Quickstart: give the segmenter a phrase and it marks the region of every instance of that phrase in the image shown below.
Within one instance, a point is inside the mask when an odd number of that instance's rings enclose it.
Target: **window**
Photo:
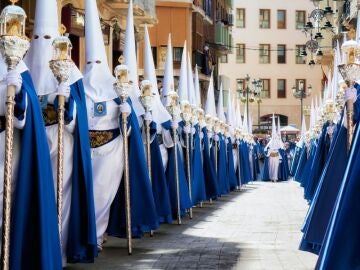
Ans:
[[[286,10],[277,10],[277,28],[280,29],[286,29]]]
[[[157,47],[151,47],[153,58],[154,64],[156,69],[157,67]]]
[[[245,63],[245,44],[237,44],[236,47],[236,62],[239,63]]]
[[[228,63],[228,55],[226,54],[227,55],[222,55],[220,58],[220,63]]]
[[[284,79],[278,79],[277,82],[277,97],[280,98],[286,98],[286,80]]]
[[[286,62],[286,45],[277,45],[277,60],[279,64],[285,64]]]
[[[237,8],[239,9],[236,9],[236,27],[239,28],[245,28],[245,9],[241,8]]]
[[[259,49],[259,62],[263,64],[267,64],[270,63],[270,44],[260,44]]]
[[[306,62],[305,56],[304,58],[301,54],[301,53],[306,50],[305,45],[296,45],[296,64],[305,64]]]
[[[181,61],[183,49],[183,47],[174,47],[173,50],[173,61],[176,62],[180,63]]]
[[[262,85],[261,98],[270,98],[270,79],[259,79],[262,81]]]
[[[270,27],[270,10],[268,9],[260,9],[259,16],[259,27],[265,29],[269,29]]]
[[[306,11],[296,11],[296,29],[303,29],[305,25],[306,17]]]

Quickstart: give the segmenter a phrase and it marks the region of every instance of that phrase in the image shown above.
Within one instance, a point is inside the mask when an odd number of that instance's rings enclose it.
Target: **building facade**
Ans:
[[[231,30],[233,24],[232,15],[232,11],[233,5],[232,0],[156,0],[156,13],[157,23],[152,26],[149,30],[150,40],[153,47],[153,53],[158,77],[160,81],[164,73],[164,66],[169,32],[171,33],[173,50],[174,65],[175,87],[176,88],[180,71],[180,65],[181,57],[185,40],[187,43],[187,49],[191,59],[193,70],[197,64],[199,75],[202,103],[204,106],[209,81],[211,73],[213,70],[215,78],[218,74],[219,58],[231,52],[232,43]],[[143,74],[143,44],[139,43],[139,48],[138,57],[140,71],[139,74]],[[209,47],[208,52],[203,48]]]
[[[264,129],[269,123],[269,117],[274,113],[280,115],[281,125],[294,125],[299,128],[301,120],[301,110],[300,101],[293,96],[292,87],[294,86],[307,88],[312,85],[312,97],[320,94],[322,90],[322,81],[323,73],[320,65],[316,65],[310,68],[306,60],[299,55],[304,48],[306,38],[302,30],[307,21],[308,15],[315,8],[310,0],[300,0],[296,1],[288,0],[275,0],[271,1],[263,0],[252,1],[244,0],[234,0],[234,27],[232,33],[234,46],[232,54],[222,60],[219,72],[225,82],[225,90],[230,90],[236,93],[247,87],[245,80],[247,74],[251,76],[249,88],[253,88],[251,79],[260,79],[262,82],[261,103],[254,102],[249,104],[249,109],[254,129],[259,125]],[[304,106],[309,106],[311,97],[307,97],[304,101]]]

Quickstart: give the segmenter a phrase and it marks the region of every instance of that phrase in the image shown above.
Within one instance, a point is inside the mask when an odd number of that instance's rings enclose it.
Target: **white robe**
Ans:
[[[61,234],[62,262],[65,267],[67,259],[66,254],[70,216],[71,203],[72,183],[73,155],[73,146],[74,142],[73,133],[75,128],[76,122],[76,104],[75,102],[73,112],[73,120],[69,123],[65,125],[64,130],[64,140],[63,173],[63,181],[62,204],[62,229]],[[57,198],[57,169],[58,147],[58,124],[46,126],[46,134],[51,158],[53,178],[54,182],[55,198]],[[48,97],[48,103],[53,104],[55,97],[56,99],[56,94],[49,94]]]
[[[99,247],[102,245],[103,240],[103,236],[107,228],[110,214],[110,208],[118,190],[122,178],[124,167],[124,160],[123,139],[122,134],[115,139],[105,145],[95,148],[91,148],[92,167],[93,173],[94,194],[95,212],[97,235],[97,243]],[[94,102],[88,95],[86,98],[88,117],[89,130],[109,130],[119,128],[120,111],[119,106],[112,100],[106,101],[107,113],[103,116],[95,116],[94,111]]]
[[[279,180],[278,179],[278,173],[280,162],[280,155],[278,151],[276,150],[270,150],[269,153],[269,174],[270,180],[275,181]],[[278,153],[278,156],[274,157],[273,158],[270,154],[271,152],[274,153]]]

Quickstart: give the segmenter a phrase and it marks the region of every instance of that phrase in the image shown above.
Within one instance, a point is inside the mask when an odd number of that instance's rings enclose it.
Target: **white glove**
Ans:
[[[202,132],[201,131],[199,135],[200,139],[203,139],[204,137],[204,133]]]
[[[208,136],[210,139],[213,135],[214,134],[210,131],[208,131]]]
[[[196,132],[196,129],[193,127],[192,126],[191,131],[191,132],[193,136]]]
[[[121,103],[119,106],[121,114],[122,113],[126,113],[128,116],[131,112],[131,108],[130,106],[127,102],[123,102],[125,103]]]
[[[345,102],[349,100],[353,100],[355,102],[357,98],[357,92],[355,88],[347,88],[345,91]]]
[[[225,143],[228,144],[229,142],[229,140],[227,139],[225,139]]]
[[[191,130],[191,126],[187,125],[186,125],[183,130],[185,130],[183,131],[187,134],[190,134]]]
[[[57,93],[58,96],[64,96],[66,100],[69,98],[70,94],[70,86],[68,84],[64,83],[60,83],[58,86]]]
[[[153,118],[151,112],[146,112],[144,116],[144,120],[147,121],[152,122],[153,120]]]
[[[220,141],[218,140],[220,139],[218,135],[216,134],[214,137],[215,142],[216,141]]]
[[[173,121],[171,122],[171,126],[173,129],[177,129],[178,127],[178,122],[177,121]]]
[[[15,93],[18,94],[20,92],[22,84],[22,78],[20,73],[15,70],[12,70],[7,73],[6,80],[7,85],[11,85],[16,87]]]

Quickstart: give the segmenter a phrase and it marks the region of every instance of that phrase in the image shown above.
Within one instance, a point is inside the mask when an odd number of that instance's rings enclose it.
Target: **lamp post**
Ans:
[[[258,126],[260,123],[260,107],[261,99],[260,95],[262,90],[262,80],[260,79],[253,79],[251,82],[252,86],[251,90],[249,87],[250,77],[247,73],[245,79],[237,79],[237,91],[242,102],[246,103],[247,121],[248,124],[249,122],[249,102],[251,103],[255,101],[255,98],[258,104]]]
[[[310,85],[308,86],[308,90],[307,92],[305,88],[305,84],[304,80],[299,80],[297,84],[298,85],[293,86],[292,88],[294,97],[298,99],[300,99],[301,105],[301,119],[300,126],[303,120],[303,99],[304,99],[311,94],[312,88],[312,86]]]

